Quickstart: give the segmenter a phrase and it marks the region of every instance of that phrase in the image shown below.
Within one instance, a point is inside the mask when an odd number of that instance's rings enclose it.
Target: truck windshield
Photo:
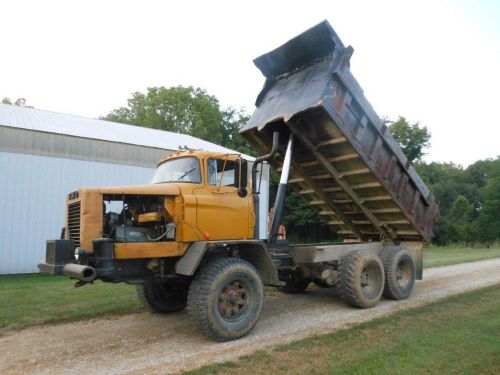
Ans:
[[[153,177],[152,184],[170,182],[178,182],[201,183],[201,177],[199,161],[196,157],[183,157],[169,160],[159,165]]]

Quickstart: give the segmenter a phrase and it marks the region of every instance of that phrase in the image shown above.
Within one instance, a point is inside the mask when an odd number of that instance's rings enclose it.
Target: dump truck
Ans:
[[[183,150],[167,156],[159,162],[151,184],[140,186],[80,189],[68,194],[66,223],[61,238],[47,241],[45,260],[38,264],[41,271],[74,278],[78,287],[99,280],[112,283],[123,282],[136,286],[139,298],[154,312],[168,313],[187,309],[195,324],[212,339],[222,341],[240,338],[253,330],[261,312],[265,285],[275,287],[286,293],[301,293],[313,282],[322,287],[338,289],[341,298],[356,308],[371,308],[383,297],[398,300],[409,297],[415,282],[422,278],[423,245],[431,240],[433,221],[438,211],[435,200],[384,124],[371,107],[350,70],[349,61],[354,49],[345,46],[328,22],[324,21],[272,51],[253,60],[266,79],[257,99],[255,111],[240,133],[262,155],[251,160],[240,154],[228,154],[197,150]],[[301,195],[317,214],[318,220],[332,226],[341,241],[313,244],[292,244],[278,235],[288,186]],[[268,165],[280,172],[280,179],[273,205],[273,215],[268,215],[269,186],[265,180]]]

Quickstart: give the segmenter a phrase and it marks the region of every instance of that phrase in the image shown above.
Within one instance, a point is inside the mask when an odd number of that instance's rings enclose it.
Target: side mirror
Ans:
[[[248,162],[240,157],[235,164],[234,184],[237,188],[237,192],[238,196],[242,197],[242,198],[247,196],[247,186],[248,178],[247,174],[248,168]]]

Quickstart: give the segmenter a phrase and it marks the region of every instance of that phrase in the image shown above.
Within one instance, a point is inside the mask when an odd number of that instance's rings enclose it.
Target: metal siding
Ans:
[[[45,240],[58,238],[65,219],[65,198],[68,193],[80,187],[123,185],[148,183],[153,173],[154,168],[148,168],[42,156],[0,152],[0,274],[7,274],[37,272],[37,262],[45,256]]]
[[[154,167],[158,161],[168,154],[173,150],[155,148],[91,139],[51,133],[46,133],[30,130],[6,127],[0,125],[0,152],[17,153],[59,157],[65,158],[123,164],[145,167]]]
[[[14,128],[31,130],[40,132],[62,134],[77,137],[143,146],[162,149],[177,150],[180,145],[186,145],[190,148],[216,152],[235,153],[235,151],[189,135],[148,128],[77,116],[47,111],[31,108],[20,107],[12,105],[0,104],[0,125]],[[249,159],[254,159],[245,155]]]

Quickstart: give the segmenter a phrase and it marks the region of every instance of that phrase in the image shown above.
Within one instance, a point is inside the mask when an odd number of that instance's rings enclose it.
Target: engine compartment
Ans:
[[[148,242],[171,241],[175,241],[176,225],[173,217],[166,209],[164,203],[164,196],[146,195],[103,195],[103,237],[112,239],[118,242]]]

